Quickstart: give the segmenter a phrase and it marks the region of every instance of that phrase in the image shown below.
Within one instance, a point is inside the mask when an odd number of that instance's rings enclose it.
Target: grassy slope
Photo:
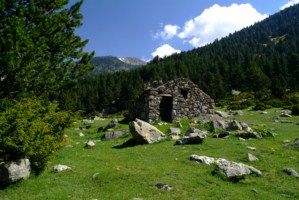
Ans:
[[[80,138],[78,132],[71,128],[65,132],[72,139],[67,145],[74,146],[63,148],[49,165],[49,169],[45,170],[39,177],[31,176],[28,180],[20,182],[0,192],[0,199],[31,199],[119,199],[131,199],[135,198],[150,199],[270,199],[299,199],[299,186],[298,179],[287,175],[282,171],[284,167],[290,167],[299,172],[299,151],[287,149],[283,140],[288,139],[293,140],[299,136],[299,126],[292,124],[273,123],[271,119],[275,115],[279,115],[278,109],[271,109],[267,115],[261,115],[256,112],[245,111],[245,115],[235,119],[252,124],[265,124],[279,135],[275,138],[266,138],[258,140],[248,140],[243,142],[234,137],[226,139],[219,139],[208,137],[202,145],[195,145],[175,146],[173,141],[165,141],[150,145],[141,145],[123,148],[115,148],[128,140],[129,136],[114,140],[107,140],[99,142],[95,148],[91,149],[83,148],[85,142],[90,138],[96,138],[96,128],[100,125],[106,125],[108,121],[100,121],[93,124],[92,129],[86,130],[86,137]],[[226,182],[210,174],[214,167],[199,164],[189,161],[189,156],[193,154],[220,157],[233,161],[246,163],[260,169],[263,173],[262,177],[251,176],[238,183]],[[72,170],[56,173],[52,171],[52,167],[57,164],[64,164],[72,167]],[[170,191],[163,191],[154,187],[155,183],[166,183],[174,188]],[[256,155],[260,160],[252,163],[247,161],[247,152]],[[246,146],[253,146],[258,149],[254,151],[248,150]],[[292,121],[299,122],[299,117],[292,117]]]

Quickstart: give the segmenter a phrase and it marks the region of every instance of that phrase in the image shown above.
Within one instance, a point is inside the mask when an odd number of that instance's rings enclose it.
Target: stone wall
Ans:
[[[155,87],[148,88],[131,106],[129,110],[129,118],[132,120],[138,118],[147,121],[154,121],[164,117],[165,119],[172,118],[166,121],[176,120],[185,117],[191,117],[196,116],[202,114],[210,113],[214,105],[214,101],[206,94],[201,90],[194,83],[187,79],[180,78]]]

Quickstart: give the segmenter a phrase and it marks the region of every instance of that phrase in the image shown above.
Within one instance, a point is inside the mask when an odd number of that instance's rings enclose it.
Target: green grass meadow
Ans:
[[[289,167],[299,172],[299,151],[289,149],[283,141],[289,139],[292,143],[299,135],[299,126],[295,124],[299,121],[299,117],[287,118],[295,123],[282,123],[273,121],[273,116],[279,116],[280,109],[270,109],[263,115],[256,111],[244,110],[244,116],[232,117],[237,120],[247,122],[250,126],[260,124],[266,125],[272,132],[277,134],[276,138],[269,137],[261,139],[241,141],[236,137],[230,137],[225,139],[213,138],[211,133],[203,144],[193,145],[175,145],[175,141],[167,140],[155,144],[130,146],[122,145],[130,138],[130,134],[121,138],[110,140],[101,139],[104,133],[96,134],[98,126],[106,126],[111,120],[95,121],[90,129],[79,131],[74,128],[81,126],[81,123],[77,123],[65,132],[68,137],[65,147],[61,149],[49,164],[47,169],[38,176],[31,175],[29,179],[19,182],[0,191],[0,200],[24,200],[45,199],[62,200],[66,199],[75,200],[95,200],[132,200],[136,198],[147,200],[169,200],[232,199],[250,200],[255,199],[275,200],[286,199],[299,199],[299,179],[289,176],[283,172],[283,167]],[[209,156],[219,158],[221,157],[231,161],[240,162],[250,165],[262,171],[262,176],[249,176],[237,183],[228,182],[210,174],[215,167],[195,163],[188,159],[193,154]],[[69,165],[72,169],[58,173],[53,171],[53,166],[59,164]],[[158,183],[164,183],[171,186],[173,190],[165,191],[154,187]],[[99,140],[94,148],[83,148],[88,139]],[[259,160],[250,163],[247,159],[247,153],[253,153]],[[188,129],[188,120],[182,120],[183,130]],[[158,126],[164,133],[170,125]],[[127,124],[121,124],[120,129],[128,129]],[[247,146],[257,147],[255,151],[249,150]],[[79,132],[83,132],[86,137],[79,137]]]

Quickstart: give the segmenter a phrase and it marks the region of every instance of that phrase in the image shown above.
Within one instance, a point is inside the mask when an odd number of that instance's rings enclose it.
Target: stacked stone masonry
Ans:
[[[198,86],[189,80],[184,78],[181,78],[159,85],[155,81],[152,87],[146,89],[137,100],[132,103],[129,109],[129,119],[133,120],[137,118],[143,120],[151,122],[161,119],[163,121],[168,121],[177,120],[181,118],[198,116],[198,115],[211,113],[214,103],[213,99],[208,95],[198,88]]]

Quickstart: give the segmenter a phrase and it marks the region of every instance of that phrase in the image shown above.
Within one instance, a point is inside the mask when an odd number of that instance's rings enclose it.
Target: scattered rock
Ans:
[[[220,111],[215,111],[215,114],[219,115],[220,117],[227,118],[229,116],[228,113]]]
[[[297,178],[299,178],[299,175],[294,169],[290,168],[286,168],[286,167],[282,170],[289,175],[293,176]]]
[[[91,148],[96,146],[95,142],[91,140],[90,140],[86,142],[85,145],[86,148]]]
[[[283,110],[279,113],[282,115],[286,114],[289,115],[293,112],[290,110]]]
[[[201,130],[194,127],[191,127],[186,131],[185,136],[189,136],[194,133],[202,135],[208,135],[208,131],[206,130]]]
[[[188,136],[185,136],[181,138],[178,140],[177,140],[176,144],[180,145],[183,144],[201,144],[203,141],[205,137],[206,139],[207,135],[206,133],[192,133]]]
[[[84,137],[85,136],[81,131],[79,134],[80,137]]]
[[[240,137],[245,138],[243,139],[248,139],[252,138],[255,139],[262,138],[262,135],[259,133],[251,131],[252,132],[242,132],[235,134],[238,135]]]
[[[218,136],[219,138],[223,138],[229,136],[230,134],[230,132],[229,131],[225,131],[225,130],[221,132]]]
[[[129,124],[129,128],[132,135],[134,141],[141,144],[145,144],[143,143],[149,144],[160,141],[161,140],[166,139],[166,136],[159,130],[155,127],[146,122],[142,121],[143,120],[136,119],[135,121],[131,121]]]
[[[243,116],[243,114],[244,116],[243,111],[239,111],[241,110],[237,111],[233,111],[232,114],[232,115],[237,116]]]
[[[93,120],[96,121],[100,121],[105,120],[100,116],[95,116]]]
[[[117,130],[119,131],[107,132],[105,134],[105,138],[108,139],[115,139],[127,134],[128,133],[130,132],[127,130]]]
[[[293,116],[291,115],[286,113],[282,113],[281,112],[280,117],[284,117],[291,118]]]
[[[217,119],[212,121],[213,130],[215,131],[221,129],[226,129],[228,125],[227,125],[226,121],[225,121],[221,119]]]
[[[27,179],[29,177],[31,170],[30,165],[30,161],[27,159],[21,159],[14,161],[4,162],[0,163],[0,184],[6,185],[12,183],[16,182],[23,179]]]
[[[114,129],[118,127],[118,120],[116,119],[112,119],[108,125],[106,129]]]
[[[269,113],[265,111],[261,111],[260,114],[267,114]]]
[[[284,143],[290,143],[292,141],[290,140],[283,140]]]
[[[190,160],[209,165],[214,164],[216,165],[216,167],[212,173],[215,175],[219,175],[223,180],[228,180],[234,182],[236,182],[240,180],[246,178],[244,177],[251,174],[262,175],[261,171],[251,166],[246,165],[242,163],[238,163],[226,160],[227,159],[219,158],[214,158],[205,156],[191,155]]]
[[[163,190],[167,190],[167,191],[172,189],[172,187],[166,184],[161,183],[157,183],[155,186],[159,189]]]
[[[70,169],[71,169],[71,167],[64,165],[62,165],[58,164],[60,165],[55,165],[53,169],[55,170],[53,171],[59,172],[64,171]]]
[[[171,140],[176,141],[180,139],[180,136],[176,135],[171,135],[170,138]]]
[[[288,147],[294,149],[298,149],[299,147],[299,138],[296,138],[293,144],[289,144]]]
[[[251,162],[260,160],[257,158],[257,157],[252,154],[248,153],[248,160]]]
[[[246,139],[239,137],[239,140],[242,141],[246,141]]]
[[[281,120],[281,123],[294,123],[292,121],[288,120]]]
[[[174,128],[172,127],[168,129],[167,133],[170,135],[176,135],[177,136],[181,134],[181,129],[179,128]]]
[[[232,131],[244,130],[243,129],[241,125],[238,121],[234,120],[232,122],[231,120],[228,124],[227,130]]]
[[[254,151],[256,150],[256,147],[247,146],[247,149]]]

